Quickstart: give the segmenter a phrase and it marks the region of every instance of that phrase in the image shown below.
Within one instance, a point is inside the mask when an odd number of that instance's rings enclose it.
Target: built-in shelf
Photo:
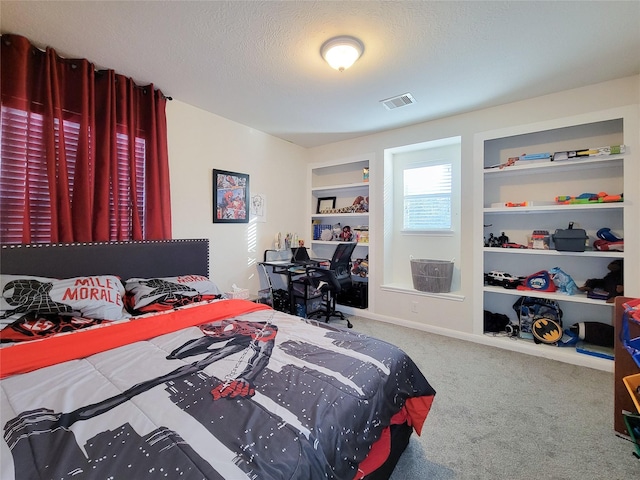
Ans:
[[[337,244],[341,242],[335,241],[334,241],[312,240],[311,242],[312,244],[325,245],[330,245],[332,246]],[[368,247],[370,243],[363,243],[359,242],[358,244],[357,242],[356,248],[361,247]]]
[[[551,213],[555,212],[560,213],[565,213],[573,211],[588,210],[600,210],[621,209],[625,207],[624,202],[611,202],[607,203],[574,204],[566,205],[545,205],[526,207],[489,207],[484,209],[484,214],[512,214],[535,213]]]
[[[530,275],[557,267],[572,277],[577,285],[583,285],[586,279],[604,277],[612,260],[625,259],[624,289],[626,294],[638,295],[640,286],[636,265],[640,264],[638,223],[640,171],[638,156],[638,108],[630,106],[521,126],[514,126],[477,134],[474,139],[476,184],[479,194],[475,208],[476,229],[474,292],[478,307],[474,311],[473,335],[484,343],[536,355],[605,370],[613,370],[613,361],[583,354],[570,347],[559,347],[535,343],[526,339],[484,334],[484,311],[506,314],[512,323],[519,322],[514,306],[521,295],[556,301],[562,310],[563,329],[584,320],[612,324],[613,304],[602,300],[590,299],[583,291],[570,296],[560,292],[508,289],[483,284],[484,273],[494,270],[520,275]],[[555,243],[551,241],[549,250],[522,248],[483,247],[491,236],[505,236],[513,243],[527,245],[534,230],[547,230],[551,236],[558,230],[569,227],[585,230],[587,237],[585,252],[555,251]],[[586,157],[558,161],[542,160],[522,161],[505,168],[488,168],[523,153],[556,152],[608,145],[625,145],[625,153],[617,155]],[[555,200],[560,195],[577,196],[589,192],[623,196],[623,201],[559,205]],[[598,251],[593,247],[601,228],[610,228],[617,236],[625,238],[624,251]],[[502,205],[527,201],[530,206],[508,207]]]
[[[612,165],[621,165],[625,157],[625,154],[616,155],[580,158],[559,161],[539,160],[534,160],[523,162],[507,167],[501,169],[497,167],[484,169],[484,175],[519,175],[524,171],[536,171],[551,170],[558,173],[569,171],[579,168],[583,170],[589,168],[601,168],[604,163]]]
[[[355,218],[353,217],[368,218],[370,213],[366,212],[362,213],[346,213],[324,214],[314,214],[310,217],[313,219],[332,218],[332,219],[339,218]]]
[[[532,340],[489,334],[482,335],[482,343],[488,345],[504,349],[564,362],[596,369],[611,372],[614,370],[614,361],[607,359],[581,353],[576,351],[575,347],[559,347],[551,345],[537,344]]]
[[[318,237],[318,232],[314,230],[314,225],[334,225],[339,223],[342,227],[349,226],[354,236],[358,227],[365,227],[372,236],[369,212],[327,213],[317,213],[320,199],[334,198],[334,209],[346,209],[352,207],[358,197],[366,197],[368,206],[369,190],[368,174],[371,157],[353,158],[309,165],[308,173],[310,193],[310,216],[312,227],[311,238]],[[315,239],[309,242],[316,258],[332,258],[336,246],[341,242]],[[358,243],[352,256],[353,262],[370,255],[369,243]],[[368,277],[352,276],[352,280],[359,284],[360,294],[367,288]]]
[[[606,251],[590,250],[582,252],[559,251],[551,249],[547,250],[543,249],[523,249],[513,248],[491,247],[483,247],[483,253],[499,254],[530,255],[561,256],[591,257],[612,258],[624,258],[624,252],[616,251]]]
[[[361,189],[363,193],[368,194],[369,182],[357,182],[347,184],[335,185],[319,187],[313,187],[311,192],[317,195],[315,196],[328,195],[337,195],[342,194],[346,191],[356,190]]]
[[[612,307],[612,303],[605,302],[607,301],[588,298],[586,294],[581,292],[573,295],[569,295],[558,292],[545,292],[530,290],[507,289],[499,286],[484,286],[483,291],[489,293],[494,293],[503,295],[522,296],[527,296],[539,298],[543,298],[552,300],[588,304],[597,306]]]

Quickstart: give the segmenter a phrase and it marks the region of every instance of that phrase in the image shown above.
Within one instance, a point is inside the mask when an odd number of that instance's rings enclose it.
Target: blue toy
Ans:
[[[602,228],[597,231],[596,236],[600,239],[610,242],[618,242],[623,240],[624,239],[618,237],[614,234],[612,233],[610,228]]]
[[[557,346],[561,347],[574,346],[578,343],[579,339],[578,335],[569,329],[564,329],[562,338],[557,342]]]
[[[578,288],[571,276],[566,273],[558,267],[553,267],[549,272],[554,283],[557,289],[561,292],[568,295],[574,295],[578,290]]]

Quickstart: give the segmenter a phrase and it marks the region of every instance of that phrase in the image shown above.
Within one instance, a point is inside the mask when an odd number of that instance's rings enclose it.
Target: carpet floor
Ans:
[[[536,480],[547,479],[570,480],[628,480],[640,478],[640,460],[633,456],[633,444],[628,440],[617,436],[613,429],[613,374],[429,333],[360,317],[351,317],[355,330],[385,340],[402,348],[416,363],[437,392],[431,412],[425,423],[422,436],[413,435],[390,480],[430,479],[435,480],[471,479],[476,480]]]

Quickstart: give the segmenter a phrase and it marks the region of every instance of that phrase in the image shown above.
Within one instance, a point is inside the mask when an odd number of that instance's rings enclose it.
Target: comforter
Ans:
[[[384,430],[401,416],[419,433],[436,393],[412,360],[397,347],[347,329],[304,320],[245,301],[221,300],[189,307],[0,349],[2,374],[0,414],[4,441],[0,443],[0,478],[5,479],[235,479],[353,479],[362,476],[361,465]]]

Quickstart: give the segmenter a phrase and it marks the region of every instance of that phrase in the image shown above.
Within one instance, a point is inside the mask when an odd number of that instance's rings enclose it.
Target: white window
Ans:
[[[452,164],[448,162],[408,167],[403,170],[403,231],[411,232],[450,231],[452,227]]]

